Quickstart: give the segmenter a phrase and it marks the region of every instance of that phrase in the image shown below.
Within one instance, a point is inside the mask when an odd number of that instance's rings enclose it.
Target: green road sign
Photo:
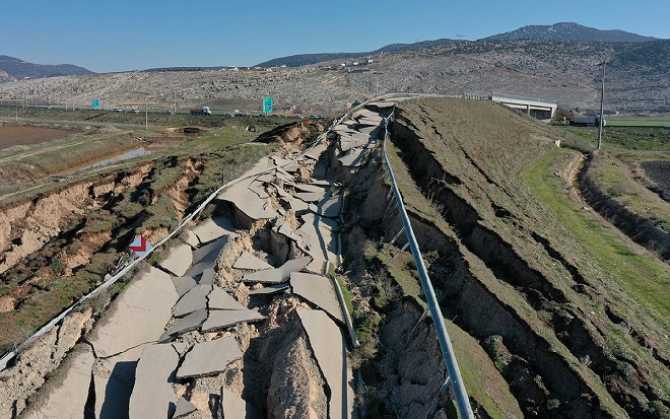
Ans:
[[[272,113],[273,104],[273,100],[271,96],[267,96],[263,98],[262,107],[262,112],[266,114],[268,114]]]

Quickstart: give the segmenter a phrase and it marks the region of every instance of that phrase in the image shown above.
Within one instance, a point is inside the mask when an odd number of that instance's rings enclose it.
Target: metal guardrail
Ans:
[[[424,262],[420,248],[412,228],[411,223],[403,202],[402,195],[398,187],[395,175],[389,160],[386,148],[386,142],[389,138],[389,123],[394,117],[395,109],[384,121],[384,136],[382,146],[385,166],[391,178],[392,184],[392,189],[396,205],[398,207],[402,224],[402,230],[405,234],[410,249],[414,259],[419,276],[422,290],[436,329],[436,333],[448,375],[445,385],[449,387],[458,412],[459,418],[464,419],[474,419],[474,415],[453,348],[435,292]]]

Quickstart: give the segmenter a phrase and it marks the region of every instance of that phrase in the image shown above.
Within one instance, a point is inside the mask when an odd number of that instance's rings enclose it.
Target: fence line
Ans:
[[[392,189],[395,199],[395,203],[399,211],[403,229],[410,249],[413,256],[420,279],[422,291],[424,295],[436,329],[436,333],[448,375],[446,385],[451,390],[458,411],[459,419],[475,419],[454,351],[434,289],[426,268],[419,245],[414,234],[409,217],[405,208],[401,192],[398,187],[395,175],[389,160],[386,148],[386,143],[390,136],[389,131],[389,123],[394,117],[395,109],[388,117],[384,118],[384,128],[383,149],[384,165],[391,177]]]

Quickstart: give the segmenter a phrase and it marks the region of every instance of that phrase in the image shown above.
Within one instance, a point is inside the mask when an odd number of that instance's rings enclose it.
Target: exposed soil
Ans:
[[[66,137],[74,132],[70,130],[55,129],[49,128],[26,126],[8,126],[0,125],[0,150],[18,145],[25,145],[36,144]]]
[[[670,161],[664,160],[657,161],[647,161],[640,164],[642,166],[646,175],[654,184],[652,189],[660,195],[666,201],[670,202]]]
[[[583,168],[578,177],[578,181],[583,197],[591,206],[635,241],[655,252],[666,261],[670,261],[670,232],[659,226],[656,220],[649,219],[632,211],[631,209],[609,196],[591,175],[589,170],[594,158],[598,158],[598,155],[587,157]],[[652,162],[652,173],[662,172],[663,168],[662,162]],[[660,183],[658,187],[659,196],[663,197],[664,190]]]

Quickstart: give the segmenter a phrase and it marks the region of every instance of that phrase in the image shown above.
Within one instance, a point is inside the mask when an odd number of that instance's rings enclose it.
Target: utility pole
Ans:
[[[597,147],[599,151],[602,146],[602,138],[604,123],[604,107],[605,87],[605,83],[606,69],[607,61],[603,61],[602,66],[602,76],[601,99],[601,104],[600,115],[599,126],[598,143]]]
[[[146,98],[145,101],[145,130],[148,130],[148,104]]]

